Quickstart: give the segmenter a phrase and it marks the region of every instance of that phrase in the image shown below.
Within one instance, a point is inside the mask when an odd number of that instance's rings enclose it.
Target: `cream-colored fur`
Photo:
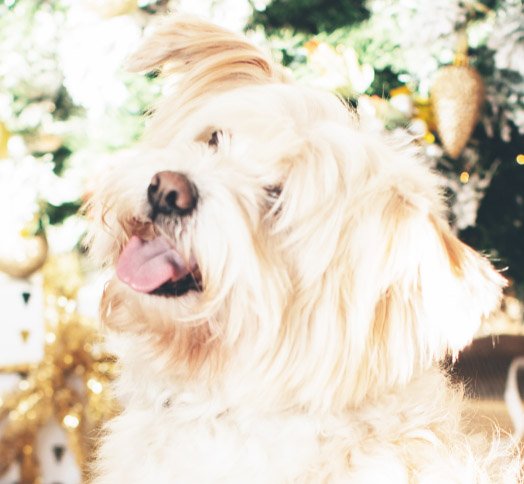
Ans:
[[[363,130],[354,114],[335,96],[296,85],[281,68],[239,36],[195,19],[175,16],[166,20],[130,63],[137,71],[163,67],[165,73],[178,75],[178,89],[164,97],[157,107],[144,140],[108,172],[89,205],[94,224],[90,239],[92,254],[105,264],[114,264],[131,234],[146,238],[161,232],[187,260],[197,261],[204,290],[175,298],[140,294],[115,278],[108,283],[102,304],[102,317],[110,330],[123,369],[115,389],[125,408],[108,426],[93,472],[94,484],[347,482],[368,483],[517,482],[519,465],[510,446],[462,431],[460,389],[452,388],[437,365],[447,353],[454,355],[469,342],[484,316],[497,307],[504,281],[485,259],[461,243],[449,230],[439,178],[416,155],[416,149]],[[163,169],[184,173],[199,190],[198,208],[188,217],[163,217],[154,226],[148,218],[146,191],[153,175]],[[213,131],[220,131],[218,146],[207,145]]]

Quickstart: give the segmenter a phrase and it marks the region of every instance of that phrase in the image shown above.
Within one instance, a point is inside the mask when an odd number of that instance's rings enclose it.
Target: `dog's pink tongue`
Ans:
[[[148,293],[153,291],[168,281],[176,281],[187,275],[189,271],[181,257],[173,248],[166,239],[160,236],[150,241],[144,241],[134,235],[123,250],[117,262],[116,271],[118,277],[136,291]]]

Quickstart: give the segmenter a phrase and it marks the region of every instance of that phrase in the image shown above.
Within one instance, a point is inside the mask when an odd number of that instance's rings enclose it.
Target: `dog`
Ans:
[[[93,468],[93,484],[194,483],[498,483],[519,481],[519,463],[511,443],[465,432],[463,421],[463,390],[450,383],[440,364],[447,355],[456,356],[472,339],[481,322],[499,304],[505,280],[486,259],[458,240],[448,225],[441,178],[429,168],[415,147],[361,127],[357,115],[335,95],[298,85],[285,70],[241,36],[192,17],[169,16],[128,63],[132,71],[159,71],[177,83],[155,107],[143,140],[105,173],[88,205],[93,225],[89,238],[90,251],[101,264],[115,267],[115,276],[107,283],[101,304],[101,317],[109,331],[122,368],[114,389],[123,406],[121,414],[108,423]]]

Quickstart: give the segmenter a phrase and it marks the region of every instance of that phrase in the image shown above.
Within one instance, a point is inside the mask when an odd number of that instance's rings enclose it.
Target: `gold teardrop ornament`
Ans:
[[[473,68],[467,65],[451,65],[439,69],[430,92],[431,100],[435,122],[439,136],[446,152],[454,159],[458,158],[466,145],[479,119],[485,91],[483,81],[479,73]]]

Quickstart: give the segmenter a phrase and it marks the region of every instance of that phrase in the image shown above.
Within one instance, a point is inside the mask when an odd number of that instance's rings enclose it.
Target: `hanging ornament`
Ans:
[[[44,234],[30,235],[20,234],[15,237],[6,237],[0,247],[0,271],[14,277],[24,278],[29,276],[37,270],[42,267],[47,257],[48,247],[46,238]]]
[[[468,50],[467,35],[464,29],[460,36],[458,48],[453,65],[439,69],[430,92],[436,126],[439,136],[446,151],[452,158],[458,158],[469,139],[478,122],[484,99],[484,83],[478,72],[468,64],[467,48]]]

